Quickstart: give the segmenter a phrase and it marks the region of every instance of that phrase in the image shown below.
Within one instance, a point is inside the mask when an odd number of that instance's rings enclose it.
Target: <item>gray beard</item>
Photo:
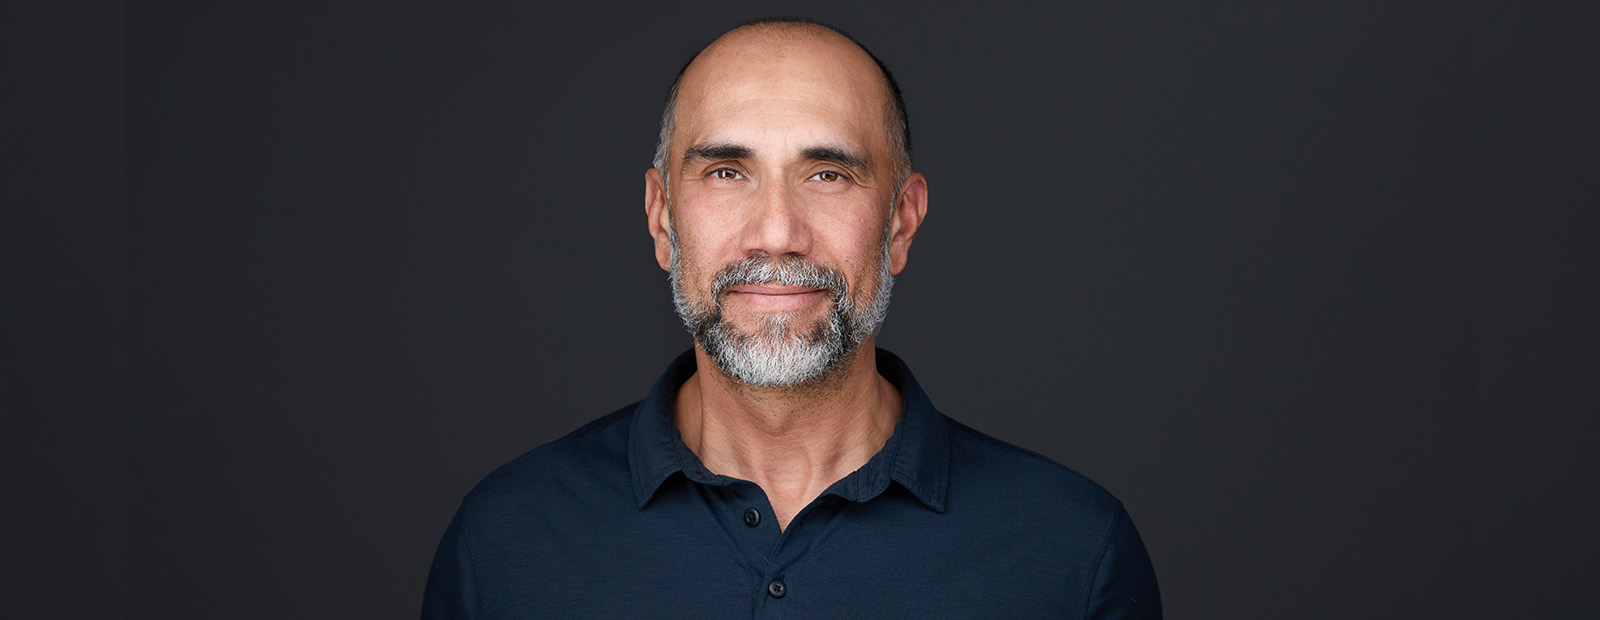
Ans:
[[[848,282],[841,272],[814,265],[794,255],[751,257],[720,270],[713,279],[708,296],[691,297],[685,289],[680,259],[682,253],[675,234],[671,235],[672,256],[669,274],[675,307],[686,328],[724,374],[739,383],[758,388],[793,388],[822,382],[870,335],[877,332],[886,318],[893,281],[890,269],[887,230],[880,252],[880,266],[876,289],[865,307],[856,307]],[[825,317],[807,330],[792,324],[796,319],[792,314],[767,315],[753,333],[741,332],[723,318],[720,301],[726,292],[737,285],[807,286],[828,291],[830,307]]]

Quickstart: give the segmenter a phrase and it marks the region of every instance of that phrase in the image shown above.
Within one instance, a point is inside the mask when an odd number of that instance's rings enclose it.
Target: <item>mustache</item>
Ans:
[[[722,296],[731,288],[743,285],[767,285],[798,286],[828,290],[835,300],[848,298],[848,283],[842,272],[815,264],[793,255],[774,257],[770,256],[752,256],[724,268],[715,274],[712,284],[712,297],[719,307]]]

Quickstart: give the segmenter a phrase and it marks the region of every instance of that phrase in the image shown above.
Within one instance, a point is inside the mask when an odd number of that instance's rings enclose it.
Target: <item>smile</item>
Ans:
[[[727,293],[729,301],[736,300],[751,310],[775,312],[792,311],[807,307],[829,294],[829,290],[809,287],[772,285],[744,285],[730,289]]]

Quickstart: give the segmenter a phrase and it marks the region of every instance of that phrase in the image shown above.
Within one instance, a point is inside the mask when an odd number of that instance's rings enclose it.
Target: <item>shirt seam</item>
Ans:
[[[950,427],[953,433],[960,433],[980,445],[1002,452],[1024,457],[1051,467],[1079,479],[1093,483],[1094,482],[1075,470],[1063,464],[1032,450],[1018,446],[983,433],[954,420],[950,420]]]
[[[470,524],[464,521],[462,525],[463,529],[463,538],[466,548],[469,568],[472,576],[474,605],[472,617],[480,617],[483,607],[482,586],[479,575],[475,549],[472,537]]]
[[[1081,617],[1087,620],[1089,616],[1089,610],[1094,598],[1095,585],[1107,554],[1114,534],[1122,524],[1124,512],[1120,506],[1114,517],[1111,527],[1107,528],[1094,564],[1094,568],[1091,572],[1087,581],[1087,590],[1084,597],[1084,609]]]
[[[1070,471],[1067,467],[1037,452],[1018,446],[988,435],[956,422],[956,431],[991,448],[1031,458],[1058,468]]]

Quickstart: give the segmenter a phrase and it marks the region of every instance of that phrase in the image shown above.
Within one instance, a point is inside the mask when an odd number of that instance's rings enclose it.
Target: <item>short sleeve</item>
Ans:
[[[470,537],[463,517],[464,507],[455,516],[447,528],[434,557],[425,589],[422,614],[423,620],[468,620],[478,617],[478,589]]]
[[[1160,619],[1162,615],[1159,593],[1153,567],[1138,532],[1124,509],[1120,509],[1108,535],[1093,579],[1084,617],[1090,619]]]

